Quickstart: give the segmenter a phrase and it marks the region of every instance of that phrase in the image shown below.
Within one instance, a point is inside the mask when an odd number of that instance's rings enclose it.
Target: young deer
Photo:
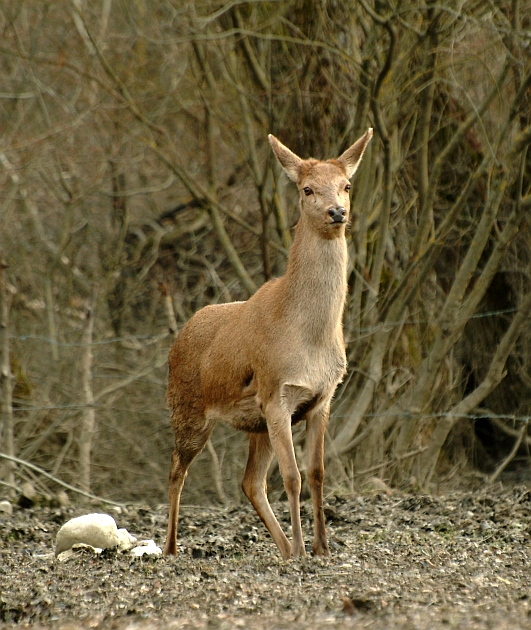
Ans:
[[[189,465],[203,448],[218,419],[249,434],[249,455],[242,488],[270,533],[284,558],[305,556],[300,517],[301,478],[294,453],[291,425],[306,420],[306,441],[309,457],[307,476],[313,500],[314,524],[313,554],[329,554],[323,510],[324,436],[332,397],[347,368],[342,327],[342,318],[347,288],[347,250],[345,232],[349,216],[349,181],[355,172],[372,135],[371,129],[338,158],[324,162],[299,158],[273,136],[269,136],[271,147],[288,177],[296,183],[300,193],[300,216],[284,276],[268,282],[247,301],[208,306],[197,312],[183,328],[169,353],[169,379],[167,395],[175,437],[169,488],[170,509],[165,554],[177,554],[176,538],[180,497]],[[288,541],[270,507],[266,492],[266,475],[274,454],[277,458],[290,506],[293,542]]]

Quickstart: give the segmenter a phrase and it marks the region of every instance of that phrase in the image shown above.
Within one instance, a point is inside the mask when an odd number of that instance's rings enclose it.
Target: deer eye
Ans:
[[[303,191],[307,197],[308,196],[311,195],[313,192],[311,188],[309,187],[305,187],[304,186]]]
[[[345,187],[345,190],[346,192],[350,191],[351,187],[351,184],[347,184]]]

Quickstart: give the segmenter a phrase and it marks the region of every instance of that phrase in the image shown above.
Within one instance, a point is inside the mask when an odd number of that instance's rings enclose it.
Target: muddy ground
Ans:
[[[384,493],[351,497],[329,496],[326,508],[331,557],[283,561],[251,507],[213,508],[183,507],[180,531],[180,555],[175,558],[152,557],[143,559],[108,550],[97,556],[81,550],[68,562],[58,562],[53,554],[56,531],[70,518],[89,511],[105,511],[114,515],[117,524],[141,539],[150,537],[163,546],[166,522],[166,508],[130,507],[117,514],[101,506],[62,509],[47,507],[14,510],[13,516],[0,515],[0,627],[115,628],[264,629],[355,628],[531,628],[531,492],[522,486],[508,490],[429,496]],[[303,526],[309,548],[311,505],[303,504]],[[278,502],[274,508],[287,529],[289,519],[287,504]]]

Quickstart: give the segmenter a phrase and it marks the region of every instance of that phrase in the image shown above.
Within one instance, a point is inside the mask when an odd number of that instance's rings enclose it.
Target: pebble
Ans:
[[[11,503],[6,500],[2,500],[4,501],[0,501],[0,512],[1,514],[5,514],[9,516],[11,516],[13,512],[13,508]]]

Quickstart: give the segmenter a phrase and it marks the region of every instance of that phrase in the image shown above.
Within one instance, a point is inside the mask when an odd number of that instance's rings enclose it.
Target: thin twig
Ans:
[[[120,507],[125,507],[125,504],[116,502],[93,494],[73,486],[53,476],[41,468],[31,463],[13,456],[10,456],[0,451],[0,457],[26,467],[50,479],[56,483],[68,489],[85,497]]]
[[[510,453],[502,462],[491,476],[487,479],[487,485],[492,485],[497,480],[499,476],[507,466],[515,457],[520,446],[523,440],[525,434],[527,430],[527,423],[524,423],[519,431],[517,439]]]
[[[385,467],[391,464],[398,463],[398,462],[415,456],[425,451],[427,447],[422,447],[413,451],[394,457],[390,458],[390,460],[380,464],[373,466],[362,471],[357,472],[353,473],[357,476],[361,476],[375,471]]]
[[[168,323],[168,329],[170,333],[173,337],[177,337],[178,328],[172,298],[169,292],[166,284],[163,281],[159,286],[161,292],[163,296],[164,304],[165,309]]]

